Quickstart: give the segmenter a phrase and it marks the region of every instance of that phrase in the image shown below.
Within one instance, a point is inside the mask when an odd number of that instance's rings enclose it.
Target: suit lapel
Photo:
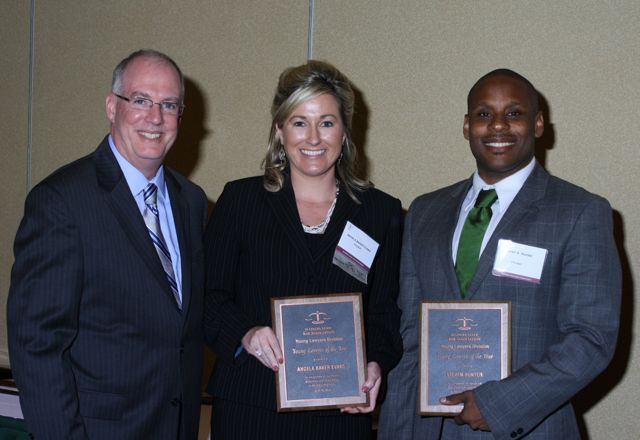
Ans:
[[[447,282],[451,287],[450,291],[453,296],[452,299],[457,300],[461,298],[461,294],[453,262],[452,247],[453,237],[462,205],[467,193],[473,182],[469,179],[453,187],[449,195],[450,200],[445,206],[443,211],[434,214],[442,218],[441,223],[444,229],[438,235],[438,243],[439,253]]]
[[[478,289],[486,278],[491,275],[497,249],[498,241],[502,238],[509,237],[513,231],[517,230],[524,218],[531,215],[538,210],[537,202],[544,197],[549,177],[548,173],[537,163],[532,172],[500,221],[487,244],[480,258],[477,269],[468,291],[468,297],[471,297]]]
[[[280,191],[274,192],[265,191],[266,199],[268,204],[271,208],[277,223],[286,231],[286,235],[292,246],[300,256],[302,261],[312,261],[312,256],[305,239],[295,201],[295,196],[291,185],[287,175],[285,177],[285,182],[283,187]]]
[[[300,219],[295,200],[295,194],[287,175],[283,189],[275,193],[266,192],[267,202],[271,207],[277,222],[287,231],[286,236],[303,261],[318,275],[318,265],[310,264],[316,261],[328,252],[333,252],[335,245],[343,231],[346,221],[354,216],[360,208],[348,195],[344,190],[340,192],[335,208],[323,239],[323,248],[316,255],[312,255],[306,240],[305,233],[302,228]]]
[[[334,252],[337,244],[344,230],[347,221],[353,218],[361,206],[352,200],[344,188],[344,184],[341,184],[343,188],[340,192],[333,214],[325,232],[325,237],[323,241],[323,246],[314,259],[318,259],[328,252]]]
[[[159,258],[147,231],[144,221],[122,172],[110,148],[106,137],[96,151],[96,173],[99,185],[104,191],[105,201],[113,213],[125,234],[142,260],[147,266],[158,283],[166,293],[175,302]]]
[[[445,221],[449,226],[446,237],[446,241],[441,245],[445,248],[441,254],[447,260],[442,262],[446,270],[446,275],[448,283],[453,287],[451,291],[455,293],[453,300],[459,300],[462,296],[453,262],[452,247],[453,238],[462,206],[468,192],[472,185],[472,180],[469,179],[453,189],[451,193],[451,207],[446,214],[452,216]]]
[[[420,217],[413,220],[414,225],[411,234],[415,259],[414,265],[421,284],[425,286],[433,285],[432,278],[436,277],[443,282],[442,292],[425,292],[423,296],[437,295],[438,298],[455,300],[460,298],[460,293],[454,266],[451,248],[454,233],[461,206],[470,185],[469,181],[463,181],[453,186],[440,194],[425,207],[423,212],[417,213]]]
[[[191,298],[191,253],[188,251],[191,247],[189,230],[188,226],[190,222],[188,205],[181,193],[181,186],[167,167],[165,167],[165,180],[170,199],[178,242],[179,246],[181,262],[182,282],[182,309],[186,318]]]

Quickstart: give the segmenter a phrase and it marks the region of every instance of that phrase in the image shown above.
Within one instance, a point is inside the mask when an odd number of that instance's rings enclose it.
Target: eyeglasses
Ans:
[[[167,101],[155,102],[148,98],[137,96],[133,96],[130,98],[114,93],[113,94],[117,97],[127,102],[135,109],[149,111],[153,108],[153,105],[158,105],[160,108],[163,114],[181,116],[184,110],[185,106],[173,101]]]

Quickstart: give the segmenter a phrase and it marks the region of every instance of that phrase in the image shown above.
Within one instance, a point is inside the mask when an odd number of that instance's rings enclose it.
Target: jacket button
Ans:
[[[172,406],[178,406],[180,403],[180,399],[178,398],[173,398],[170,403],[171,403]]]
[[[510,435],[511,438],[516,438],[518,436],[517,432],[512,432]]]
[[[517,430],[517,434],[521,435],[523,432],[523,428],[518,428]]]

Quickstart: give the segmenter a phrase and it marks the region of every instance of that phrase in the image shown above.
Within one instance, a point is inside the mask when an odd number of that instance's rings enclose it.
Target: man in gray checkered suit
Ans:
[[[381,412],[379,440],[428,439],[578,439],[580,435],[571,403],[571,398],[606,368],[615,350],[619,319],[621,280],[619,260],[613,238],[611,207],[605,199],[547,173],[534,158],[535,139],[543,134],[544,118],[538,107],[538,93],[529,81],[513,71],[501,68],[480,78],[469,92],[463,131],[477,163],[477,170],[469,179],[417,198],[412,204],[407,215],[403,242],[399,304],[402,311],[401,329],[405,355],[389,376],[388,393]],[[455,418],[417,415],[419,332],[419,309],[421,300],[463,300],[511,302],[511,374],[503,380],[489,381],[471,390],[440,397],[441,405],[463,405],[462,410]],[[468,288],[461,289],[456,261],[467,216],[481,191],[494,189],[498,198],[491,206],[490,220],[482,239],[477,266],[471,273]],[[523,255],[509,267],[502,254],[512,249]]]

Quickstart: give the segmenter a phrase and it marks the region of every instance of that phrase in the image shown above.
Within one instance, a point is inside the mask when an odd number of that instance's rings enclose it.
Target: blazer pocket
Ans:
[[[121,420],[123,416],[125,404],[125,396],[117,394],[108,393],[86,390],[79,390],[79,407],[80,413],[83,417],[87,417],[106,420]]]

